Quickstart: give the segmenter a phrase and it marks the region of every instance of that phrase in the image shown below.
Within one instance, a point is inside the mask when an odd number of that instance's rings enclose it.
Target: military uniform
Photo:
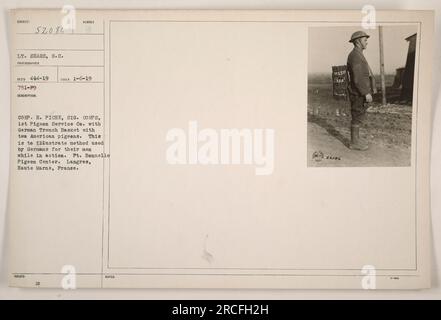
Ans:
[[[371,69],[363,54],[363,50],[358,46],[354,45],[354,49],[350,53],[347,60],[348,90],[349,97],[351,105],[351,113],[352,117],[351,126],[351,142],[349,147],[354,150],[359,150],[363,151],[368,149],[367,145],[363,144],[359,138],[359,132],[360,126],[363,122],[365,120],[367,107],[366,95],[376,93],[375,80]],[[353,42],[357,39],[362,38],[369,38],[369,35],[362,31],[358,31],[353,33],[349,42]]]
[[[357,47],[354,48],[349,55],[347,61],[347,66],[349,81],[348,91],[351,104],[352,124],[360,125],[364,120],[367,107],[365,98],[367,94],[374,94],[373,86],[374,79],[370,68],[362,52],[362,50]]]

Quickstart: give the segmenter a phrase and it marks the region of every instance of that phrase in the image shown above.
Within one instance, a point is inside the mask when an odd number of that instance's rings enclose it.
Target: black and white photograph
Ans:
[[[365,29],[360,26],[314,27],[309,28],[308,79],[308,105],[307,109],[308,129],[308,167],[405,167],[411,165],[412,136],[412,116],[414,112],[417,91],[414,87],[414,80],[417,75],[417,67],[415,61],[418,51],[418,29],[416,24],[409,25],[395,25],[376,26],[372,29]]]

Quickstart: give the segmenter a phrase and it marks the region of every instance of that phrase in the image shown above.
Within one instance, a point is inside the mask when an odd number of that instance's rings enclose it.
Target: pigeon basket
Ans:
[[[333,97],[338,100],[347,100],[348,96],[347,90],[348,84],[347,66],[345,65],[342,65],[338,66],[332,66],[332,73],[333,93]]]

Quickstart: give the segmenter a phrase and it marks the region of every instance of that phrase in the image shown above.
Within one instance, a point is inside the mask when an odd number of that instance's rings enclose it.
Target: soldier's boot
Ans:
[[[364,144],[360,141],[359,134],[359,125],[351,125],[351,138],[350,149],[355,150],[364,151],[368,149],[368,145]]]

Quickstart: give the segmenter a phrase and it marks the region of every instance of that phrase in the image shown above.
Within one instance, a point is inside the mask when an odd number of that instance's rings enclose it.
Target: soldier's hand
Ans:
[[[366,102],[370,103],[374,100],[373,99],[371,94],[368,94],[364,97],[366,98]]]

